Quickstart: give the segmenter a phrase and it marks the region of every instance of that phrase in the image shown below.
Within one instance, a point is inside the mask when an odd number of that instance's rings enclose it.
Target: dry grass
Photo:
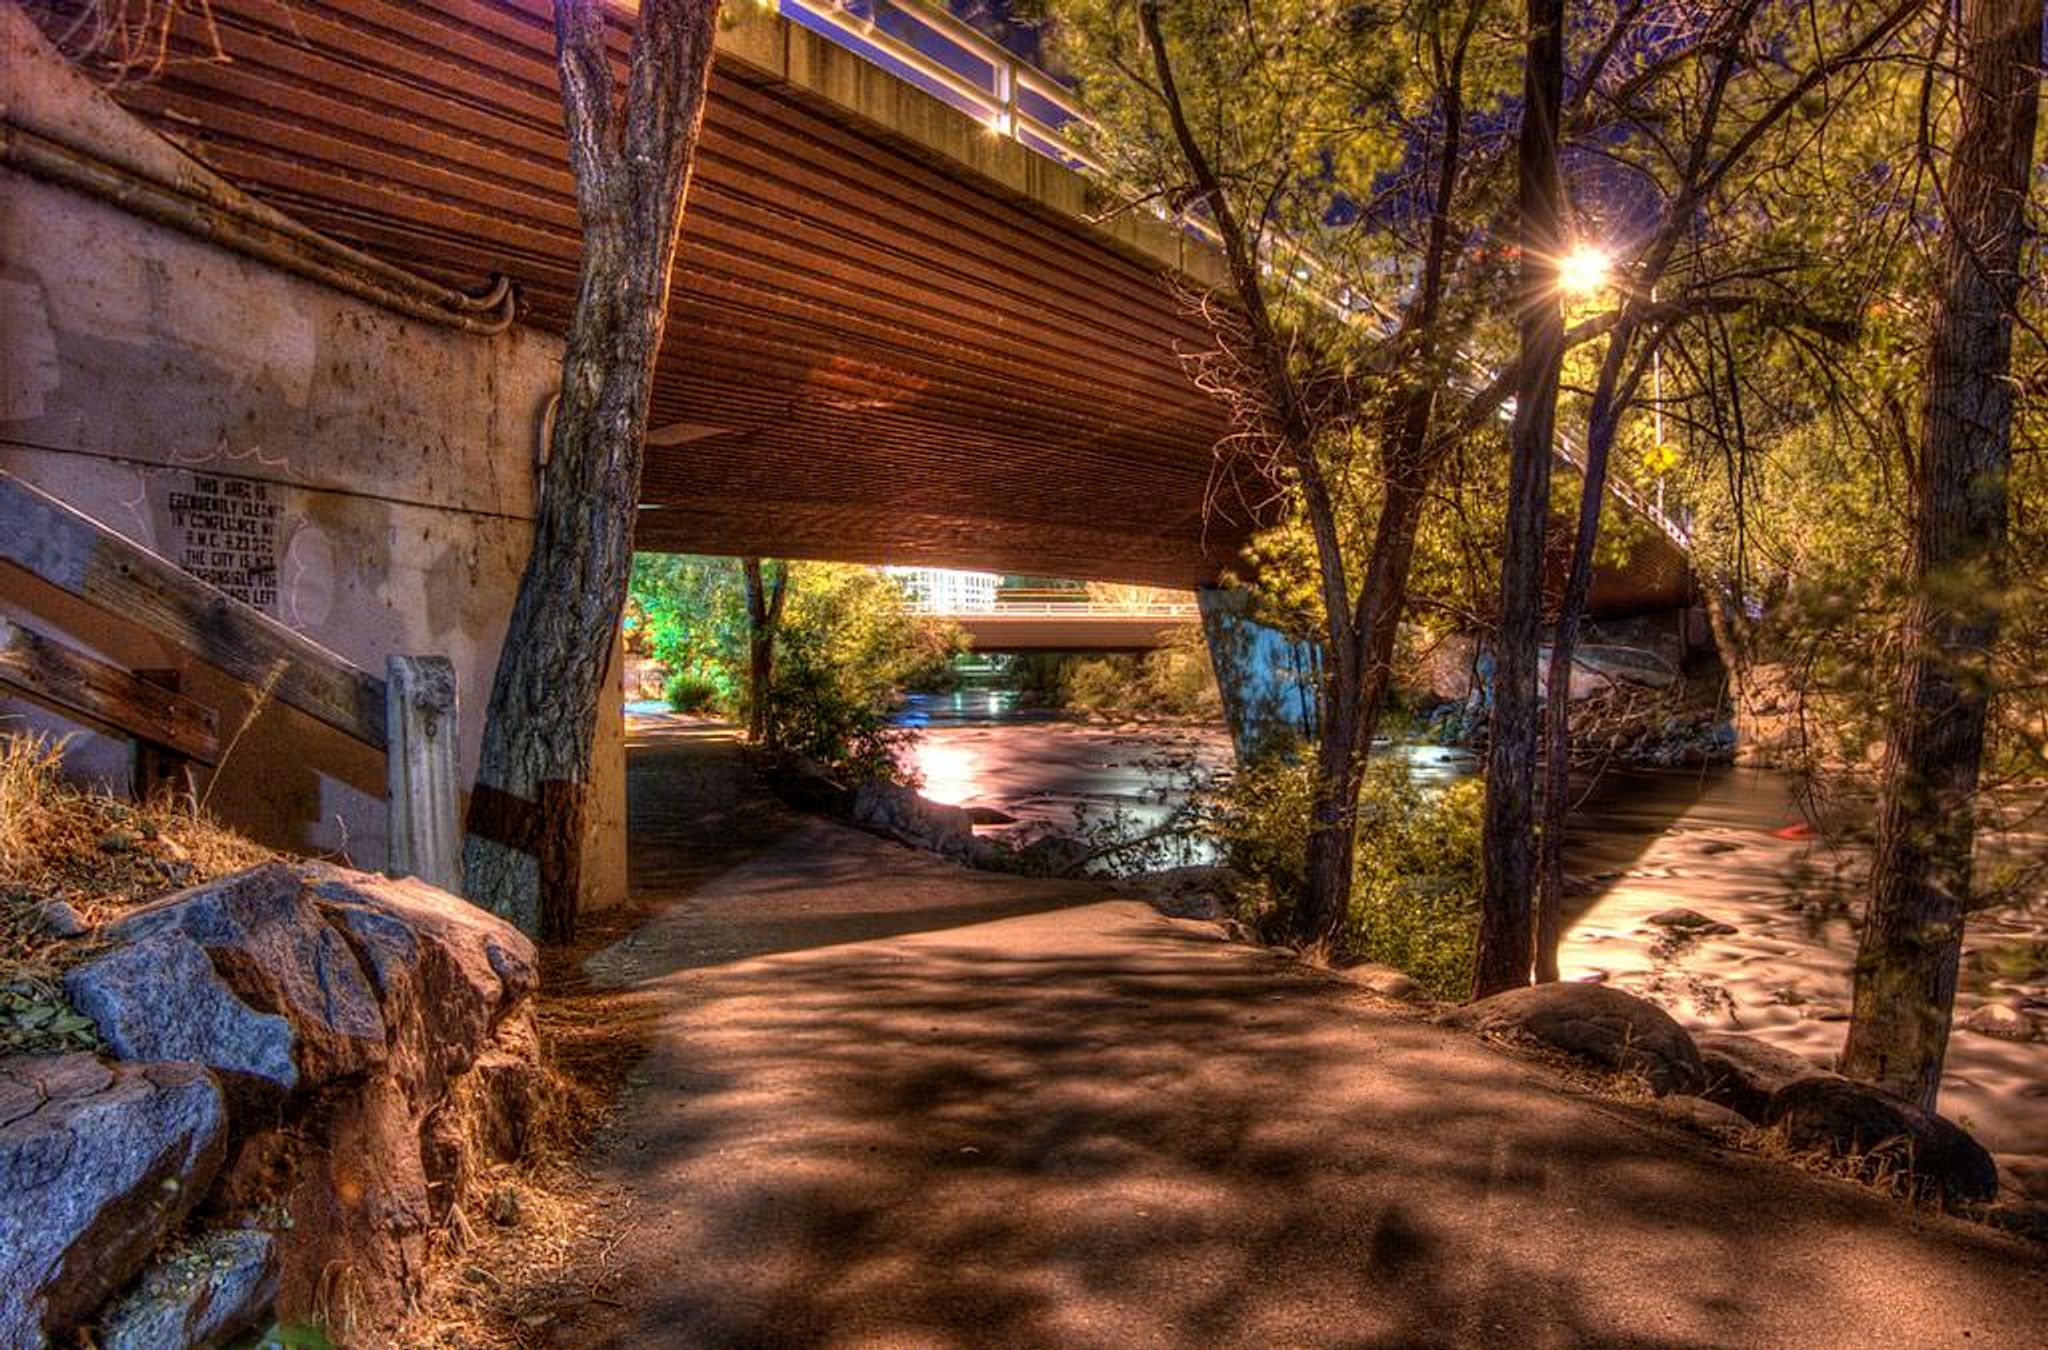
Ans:
[[[35,909],[49,902],[67,903],[94,927],[167,892],[227,874],[269,859],[272,852],[217,824],[189,804],[167,796],[139,804],[66,783],[60,773],[60,746],[44,738],[10,734],[0,737],[0,931],[0,961],[61,960],[61,943],[40,935]]]
[[[615,934],[608,927],[586,935],[573,950],[547,949],[535,1018],[561,1093],[550,1121],[519,1164],[483,1168],[474,1179],[462,1219],[450,1224],[426,1289],[397,1339],[406,1346],[482,1350],[555,1344],[564,1314],[622,1305],[610,1258],[631,1224],[630,1197],[607,1191],[580,1161],[593,1136],[614,1113],[617,1093],[648,1044],[653,1008],[644,998],[591,988],[580,970],[582,959]]]
[[[138,804],[65,783],[60,772],[61,742],[9,733],[0,737],[0,1050],[55,1051],[93,1047],[94,1037],[61,997],[61,971],[98,950],[90,935],[68,939],[51,934],[45,917],[51,904],[67,904],[90,930],[169,891],[231,873],[270,858],[270,852],[211,821],[189,803],[168,796]]]

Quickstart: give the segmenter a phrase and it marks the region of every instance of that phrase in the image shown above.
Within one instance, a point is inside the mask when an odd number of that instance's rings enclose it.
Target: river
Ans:
[[[1574,908],[1559,958],[1564,979],[1602,981],[1650,998],[1692,1027],[1741,1030],[1827,1065],[1838,1052],[1845,1032],[1855,940],[1852,902],[1867,864],[1867,849],[1852,841],[1859,831],[1851,818],[1816,831],[1787,776],[1747,768],[1612,770],[1584,788],[1571,818],[1568,853]],[[1164,818],[1194,772],[1227,771],[1230,749],[1221,729],[1132,723],[1104,726],[1019,709],[1005,691],[980,689],[912,699],[902,720],[923,729],[915,757],[929,797],[948,803],[996,808],[1029,825],[1072,826],[1077,808],[1097,819],[1117,816],[1137,830]],[[2048,998],[2048,908],[2036,898],[1972,917],[1940,1106],[1997,1153],[2010,1178],[2048,1200]],[[1471,755],[1434,746],[1399,747],[1424,778],[1451,778],[1476,771]],[[1646,920],[1673,907],[1691,909],[1735,931],[1686,939]],[[2014,842],[2021,850],[2044,847],[2037,834]]]

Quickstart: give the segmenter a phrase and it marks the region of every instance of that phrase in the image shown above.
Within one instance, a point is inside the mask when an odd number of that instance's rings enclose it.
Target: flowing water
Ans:
[[[1573,912],[1560,956],[1563,978],[1601,981],[1652,998],[1691,1027],[1739,1030],[1830,1065],[1844,1040],[1856,935],[1852,920],[1868,849],[1849,840],[1860,834],[1854,819],[1831,820],[1826,835],[1812,826],[1787,777],[1757,769],[1612,770],[1584,788],[1571,818],[1568,852]],[[1004,690],[914,698],[903,720],[924,729],[916,755],[928,795],[941,802],[997,808],[1028,825],[1073,826],[1076,810],[1140,830],[1164,818],[1196,773],[1228,771],[1230,746],[1220,730],[1135,724],[1094,726],[1021,710]],[[2048,904],[2037,897],[1972,917],[1941,1103],[1943,1113],[1968,1125],[2027,1189],[2048,1199],[2048,928]],[[1400,748],[1424,778],[1465,776],[1478,768],[1472,755],[1432,746]],[[1649,918],[1679,907],[1735,930],[1690,938]],[[2037,836],[2016,841],[2019,850],[2043,848]]]

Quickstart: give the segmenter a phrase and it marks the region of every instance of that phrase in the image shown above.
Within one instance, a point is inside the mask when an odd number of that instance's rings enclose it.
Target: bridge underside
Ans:
[[[1159,260],[1086,221],[1072,175],[797,26],[750,8],[721,40],[653,408],[641,537],[648,548],[956,565],[1190,586],[1211,579],[1241,543],[1245,522],[1203,518],[1218,413],[1190,387],[1174,353],[1204,337],[1163,280]],[[211,0],[227,62],[172,61],[160,79],[120,89],[120,100],[238,185],[334,236],[434,278],[469,286],[502,271],[520,285],[520,320],[561,333],[573,302],[580,239],[561,127],[548,0],[329,0],[317,6]],[[180,55],[203,52],[196,15],[178,25]]]
[[[751,7],[722,33],[654,398],[638,540],[644,549],[952,566],[1193,588],[1232,564],[1253,522],[1213,472],[1218,410],[1188,382],[1177,355],[1208,340],[1165,277],[1214,267],[1185,237],[1135,212],[1102,219],[1084,180],[803,28]],[[504,272],[519,285],[521,321],[560,334],[573,304],[581,239],[562,133],[547,0],[328,0],[317,6],[214,0],[177,12],[172,57],[159,78],[118,88],[125,105],[234,183],[331,235],[414,271],[463,287]],[[1683,603],[1684,567],[1670,548],[1651,548],[1598,585],[1595,609],[1626,613]],[[207,19],[228,59],[208,61]]]

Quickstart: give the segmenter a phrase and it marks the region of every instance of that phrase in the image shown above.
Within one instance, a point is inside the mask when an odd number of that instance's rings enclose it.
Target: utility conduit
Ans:
[[[445,287],[349,247],[279,213],[205,186],[169,183],[10,121],[0,121],[0,163],[42,180],[86,194],[144,218],[343,291],[402,315],[485,337],[503,332],[515,321],[516,299],[509,279],[499,275],[480,296]]]

